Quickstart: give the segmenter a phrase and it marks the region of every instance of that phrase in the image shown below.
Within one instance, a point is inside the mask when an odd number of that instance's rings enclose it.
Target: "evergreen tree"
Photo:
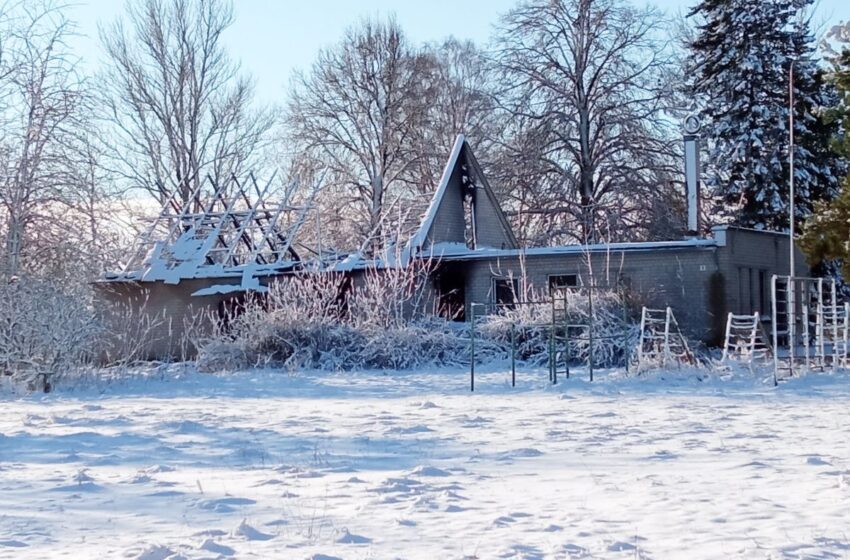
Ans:
[[[834,260],[842,264],[841,270],[844,280],[850,282],[850,204],[850,174],[844,178],[842,190],[836,199],[828,203],[822,202],[816,205],[815,212],[807,224],[801,242],[802,247],[813,264],[825,263],[829,267]],[[850,48],[845,47],[843,51],[832,59],[833,68],[829,78],[836,88],[836,104],[826,112],[825,121],[838,127],[839,133],[835,135],[833,142],[834,151],[846,160],[850,160],[850,86]],[[848,25],[848,40],[850,40],[850,25]]]
[[[700,20],[697,36],[690,44],[689,72],[691,94],[699,105],[709,152],[706,169],[706,181],[716,200],[715,212],[721,220],[745,227],[780,230],[788,227],[788,84],[791,65],[794,60],[795,88],[795,209],[801,218],[810,215],[814,201],[833,197],[837,189],[836,159],[828,148],[830,132],[814,114],[826,98],[825,82],[811,58],[813,41],[804,12],[813,0],[702,0],[689,15]]]

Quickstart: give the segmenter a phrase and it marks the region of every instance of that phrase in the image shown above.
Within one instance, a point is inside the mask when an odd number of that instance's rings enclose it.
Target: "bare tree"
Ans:
[[[142,187],[162,200],[176,190],[185,202],[199,183],[207,176],[227,178],[244,173],[256,165],[259,151],[274,121],[270,110],[253,110],[253,82],[240,73],[239,65],[228,57],[221,37],[234,20],[232,5],[227,0],[136,0],[129,4],[126,18],[101,31],[101,38],[111,63],[103,78],[104,105],[117,137],[108,139],[115,148],[112,155],[118,163],[117,170],[134,187]]]
[[[64,42],[72,31],[72,25],[52,2],[46,2],[17,4],[2,15],[3,50],[0,65],[0,210],[0,230],[5,240],[2,261],[3,271],[11,275],[18,274],[25,259],[37,260],[42,252],[54,248],[53,242],[62,238],[62,209],[68,200],[69,175],[71,167],[67,152],[73,131],[80,123],[80,109],[84,95],[83,84],[75,69],[75,62]]]
[[[617,236],[628,235],[629,230],[641,227],[644,194],[655,185],[667,182],[678,167],[670,156],[670,120],[665,118],[669,91],[662,79],[672,63],[666,45],[654,39],[664,23],[654,8],[636,9],[619,0],[531,0],[504,16],[494,52],[505,86],[498,94],[517,121],[510,132],[523,140],[516,143],[510,135],[504,142],[509,154],[514,145],[533,144],[542,162],[533,180],[548,193],[547,200],[538,200],[535,208],[524,209],[545,218],[555,236],[593,242],[600,231],[616,230]]]
[[[411,174],[421,155],[416,149],[415,136],[426,119],[426,107],[430,100],[429,58],[411,47],[394,19],[383,22],[366,20],[348,30],[340,43],[333,48],[322,50],[309,73],[297,73],[294,79],[285,124],[290,141],[312,165],[318,160],[328,170],[326,191],[320,202],[331,206],[338,220],[351,223],[339,225],[356,232],[360,239],[369,237],[380,243],[392,217],[385,213],[386,207],[412,191],[410,182]]]

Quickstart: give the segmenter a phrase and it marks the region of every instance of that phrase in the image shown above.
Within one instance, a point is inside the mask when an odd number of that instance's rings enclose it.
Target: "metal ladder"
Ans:
[[[835,367],[845,367],[847,363],[848,351],[848,327],[850,327],[850,304],[818,305],[816,323],[816,349],[818,361],[821,366],[826,367],[828,361]]]
[[[723,352],[720,363],[726,365],[730,360],[745,363],[752,369],[753,361],[760,360],[764,361],[772,357],[772,348],[768,337],[761,323],[760,313],[737,315],[730,312],[728,315]]]
[[[695,359],[682,333],[670,307],[663,309],[654,309],[643,307],[641,317],[640,338],[636,354],[637,365],[635,370],[639,373],[644,370],[645,366],[653,365],[657,367],[664,367],[674,362],[679,366],[683,363],[695,363]]]

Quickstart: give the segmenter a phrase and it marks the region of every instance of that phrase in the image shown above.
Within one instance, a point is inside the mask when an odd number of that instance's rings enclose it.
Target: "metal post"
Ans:
[[[470,303],[470,319],[471,323],[470,330],[470,387],[471,392],[474,392],[475,360],[475,303]]]
[[[663,354],[663,365],[665,368],[667,364],[670,357],[669,339],[670,337],[670,328],[671,308],[668,306],[665,310],[665,326],[664,331]]]
[[[803,373],[807,372],[811,366],[810,351],[810,345],[809,340],[811,335],[809,329],[810,325],[809,316],[809,307],[805,302],[802,306],[802,313],[804,320],[802,327],[802,340],[804,340],[804,362]]]
[[[847,367],[847,348],[848,338],[850,338],[850,303],[844,303],[844,332],[841,338],[841,367],[843,368]]]
[[[515,387],[516,377],[515,351],[515,325],[512,321],[510,330],[511,342],[511,383],[512,387]]]
[[[640,328],[639,338],[639,342],[637,350],[637,369],[636,373],[639,374],[641,373],[643,362],[643,352],[644,340],[646,325],[647,314],[647,310],[646,306],[642,306],[642,310]]]
[[[594,376],[594,354],[593,347],[594,339],[593,335],[594,327],[593,289],[593,283],[591,278],[588,290],[589,315],[588,320],[589,325],[588,334],[589,345],[588,348],[588,359],[589,379],[592,383]]]
[[[789,355],[789,376],[794,376],[794,363],[796,350],[795,346],[796,342],[796,322],[797,320],[795,294],[796,296],[796,284],[792,276],[787,279],[787,293],[786,302],[788,329]]]
[[[777,319],[778,315],[777,310],[777,303],[776,290],[777,276],[773,275],[771,279],[771,292],[772,332],[773,344],[774,366],[773,378],[774,382],[774,386],[778,386],[778,377],[777,372],[779,365],[779,361],[778,352],[779,348],[778,341],[778,332]]]
[[[794,163],[794,65],[796,61],[792,60],[790,64],[789,79],[789,186],[789,250],[790,276],[792,280],[795,275],[795,254],[794,247],[795,225],[795,206]]]
[[[836,369],[838,361],[838,321],[839,317],[838,310],[836,288],[836,283],[833,279],[830,284],[831,292],[832,335],[832,366],[834,371]]]
[[[630,352],[628,342],[628,329],[624,326],[628,324],[628,312],[626,303],[625,292],[621,290],[621,295],[623,306],[623,346],[625,365],[625,369],[627,376],[630,372],[629,371]]]
[[[729,358],[728,353],[729,346],[731,333],[731,329],[733,317],[733,313],[729,312],[727,316],[727,323],[725,331],[724,346],[721,359],[721,363],[725,363],[728,358]]]
[[[555,339],[556,315],[555,294],[550,295],[551,301],[551,320],[549,338],[549,358],[548,362],[549,370],[549,383],[553,381],[554,370],[556,369]]]

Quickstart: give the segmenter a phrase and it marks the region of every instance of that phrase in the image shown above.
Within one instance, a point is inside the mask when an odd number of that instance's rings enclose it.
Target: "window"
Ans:
[[[738,270],[738,312],[748,314],[752,314],[758,311],[763,316],[770,314],[770,303],[768,299],[769,291],[768,283],[769,279],[768,274],[766,270],[748,267],[739,267]]]
[[[508,279],[494,278],[493,281],[492,292],[496,305],[503,305],[511,307],[516,303],[519,292],[519,286],[518,279]]]
[[[551,292],[555,290],[569,288],[578,286],[578,278],[576,274],[561,274],[557,275],[551,275],[548,277],[549,291]]]
[[[767,286],[768,278],[766,270],[759,270],[759,283],[758,281],[759,291],[760,313],[764,316],[769,315],[771,311],[767,296],[768,291]]]

